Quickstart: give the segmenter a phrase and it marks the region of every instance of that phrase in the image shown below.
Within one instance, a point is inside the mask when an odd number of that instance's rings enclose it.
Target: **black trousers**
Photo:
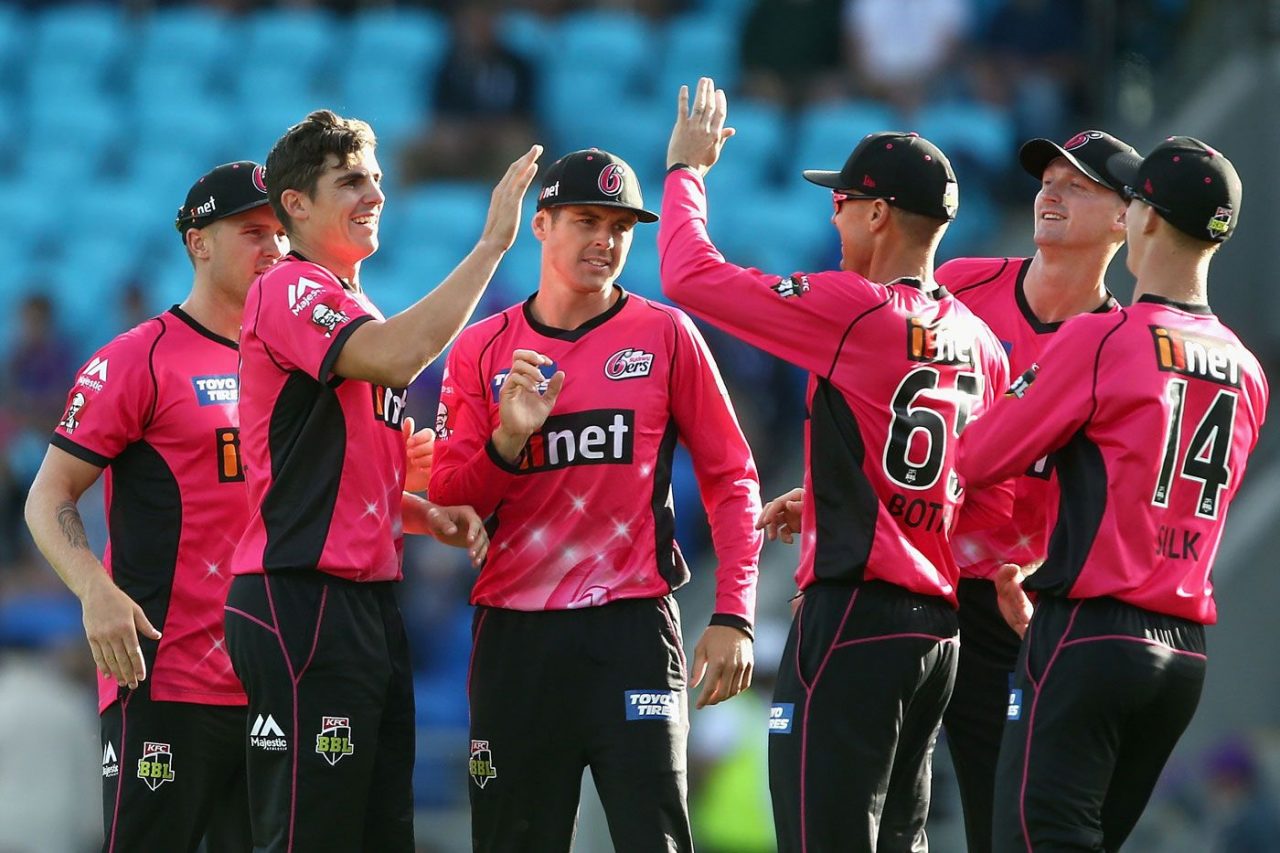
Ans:
[[[478,606],[474,618],[469,693],[471,715],[469,771],[474,850],[486,853],[561,853],[570,849],[574,834],[583,772],[589,766],[604,809],[616,852],[693,851],[687,806],[686,745],[689,722],[685,668],[678,612],[673,598],[625,600],[581,610],[526,612]]]
[[[858,585],[818,583],[806,589],[781,661],[770,721],[770,785],[779,853],[888,853],[928,849],[924,828],[929,805],[932,753],[942,716],[953,687],[957,660],[957,621],[954,609],[943,599],[915,594],[891,584],[875,581]]]
[[[247,759],[254,851],[289,853],[405,852],[414,850],[412,780],[415,744],[414,697],[407,641],[391,583],[355,583],[317,572],[238,576],[233,582],[227,600],[226,632],[231,661],[249,697]]]
[[[1045,597],[1038,603],[1020,655],[998,762],[993,849],[998,852],[1118,851],[1140,817],[1171,751],[1191,719],[1198,704],[1206,668],[1203,625],[1145,610],[1107,598],[1076,600]]]
[[[986,853],[991,850],[992,819],[997,761],[1009,700],[1011,681],[1017,662],[1021,641],[999,612],[994,581],[963,578],[958,583],[960,648],[955,687],[943,721],[945,737],[955,769],[963,808],[967,845],[969,853]]]
[[[245,708],[150,700],[147,680],[104,710],[100,720],[103,756],[104,853],[123,853],[140,850],[195,851],[205,838],[207,853],[243,853],[251,846],[243,744],[246,735]]]

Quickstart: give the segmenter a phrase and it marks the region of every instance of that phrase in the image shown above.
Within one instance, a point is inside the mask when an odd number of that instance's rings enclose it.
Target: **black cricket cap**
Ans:
[[[958,206],[958,186],[954,172],[946,156],[932,143],[915,133],[887,131],[869,134],[862,139],[850,155],[840,171],[806,170],[802,173],[805,179],[815,184],[837,190],[850,190],[857,194],[884,199],[893,205],[907,211],[947,221],[954,220]]]
[[[1031,176],[1040,179],[1050,162],[1057,157],[1063,157],[1089,178],[1115,192],[1121,193],[1125,184],[1117,175],[1116,170],[1135,166],[1141,162],[1141,156],[1133,147],[1109,134],[1096,130],[1086,130],[1077,134],[1062,145],[1043,138],[1033,139],[1023,144],[1018,155],[1020,164]]]
[[[174,224],[184,240],[189,228],[203,228],[218,220],[241,213],[268,203],[264,166],[252,161],[239,161],[218,166],[195,182],[188,193],[184,204],[179,210]]]
[[[655,222],[659,218],[657,214],[645,209],[638,178],[626,162],[612,153],[596,148],[590,148],[573,152],[562,157],[548,168],[543,177],[537,203],[537,210],[564,205],[599,205],[622,208],[634,212],[640,222]]]
[[[1235,232],[1242,199],[1242,183],[1233,165],[1224,155],[1197,139],[1179,136],[1168,138],[1154,149],[1137,165],[1118,174],[1126,187],[1125,196],[1148,203],[1168,222],[1187,235],[1209,242],[1218,243],[1226,241]]]

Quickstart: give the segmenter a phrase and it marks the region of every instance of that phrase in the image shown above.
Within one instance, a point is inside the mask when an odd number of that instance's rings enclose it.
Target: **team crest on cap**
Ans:
[[[610,197],[617,197],[623,189],[623,178],[626,173],[625,167],[616,163],[611,163],[603,168],[598,179],[598,187],[603,194]]]
[[[1233,212],[1231,207],[1218,206],[1214,214],[1207,223],[1207,229],[1211,238],[1216,239],[1224,237],[1230,230]]]
[[[256,189],[265,194],[268,192],[265,180],[265,166],[259,165],[252,170],[252,180]]]
[[[1087,131],[1076,134],[1062,146],[1066,150],[1072,150],[1081,147],[1091,140],[1101,139],[1104,135],[1098,131]]]

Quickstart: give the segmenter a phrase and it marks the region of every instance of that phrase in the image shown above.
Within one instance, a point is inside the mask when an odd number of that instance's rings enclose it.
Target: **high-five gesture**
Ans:
[[[533,145],[528,152],[513,162],[492,192],[491,203],[481,240],[494,242],[504,251],[513,244],[520,221],[523,199],[537,170],[537,159],[542,152],[542,145]]]
[[[734,128],[726,127],[727,105],[725,91],[715,88],[712,78],[704,77],[698,81],[692,107],[690,111],[688,86],[680,86],[677,116],[668,147],[667,168],[683,163],[704,176],[717,161],[725,141],[735,133]]]
[[[514,352],[512,369],[504,381],[499,393],[499,407],[501,423],[493,435],[494,446],[502,457],[513,463],[518,457],[529,437],[543,425],[555,404],[565,379],[564,371],[557,371],[548,381],[543,376],[538,367],[552,364],[551,358],[531,350],[518,349]],[[546,382],[545,390],[540,392],[538,387]]]

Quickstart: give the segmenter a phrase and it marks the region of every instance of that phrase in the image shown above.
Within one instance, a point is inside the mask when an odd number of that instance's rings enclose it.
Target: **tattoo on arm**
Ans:
[[[74,548],[89,550],[89,544],[82,519],[74,502],[68,501],[57,506],[57,516],[61,530],[68,543]]]

